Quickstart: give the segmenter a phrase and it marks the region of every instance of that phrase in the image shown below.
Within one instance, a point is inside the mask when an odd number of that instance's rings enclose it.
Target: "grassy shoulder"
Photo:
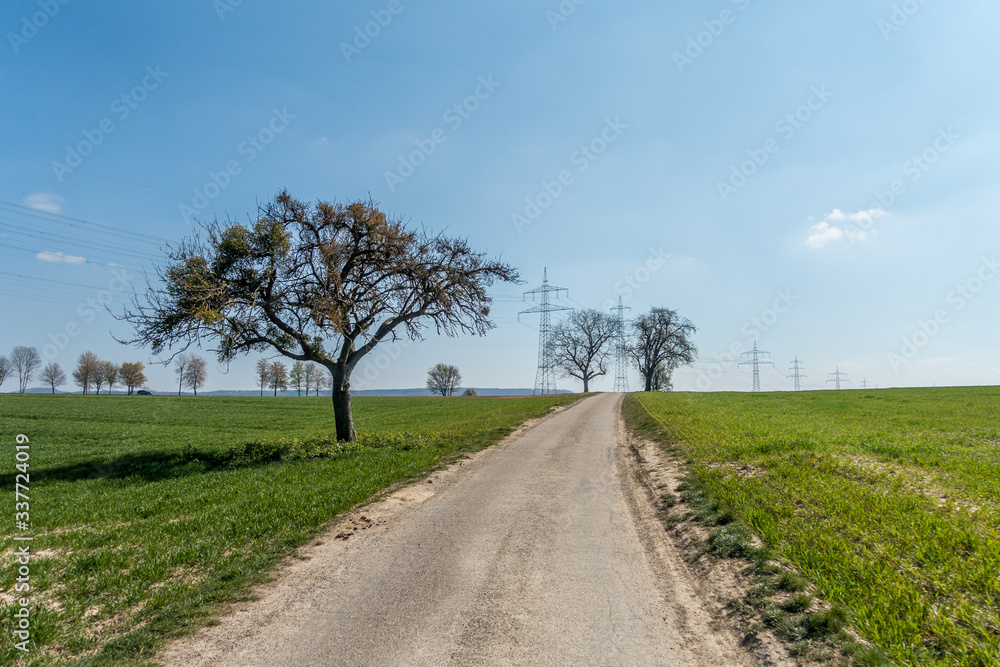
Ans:
[[[718,547],[748,548],[738,534],[743,526],[761,539],[764,548],[802,573],[863,638],[889,655],[895,663],[911,665],[1000,665],[1000,483],[1000,434],[994,417],[1000,409],[1000,390],[991,388],[761,394],[649,394],[629,396],[625,405],[642,431],[674,448],[689,464],[692,480],[681,496],[710,517],[724,515],[736,528],[713,528]]]
[[[328,398],[253,398],[0,395],[0,430],[4,435],[3,483],[13,512],[15,433],[30,438],[31,558],[31,652],[26,656],[12,646],[14,584],[18,575],[9,528],[4,529],[4,549],[0,565],[0,663],[16,665],[84,664],[144,664],[163,641],[201,626],[221,603],[245,598],[251,586],[265,581],[273,566],[321,531],[334,517],[387,487],[425,474],[456,456],[487,447],[510,433],[518,424],[579,399],[575,396],[500,399],[474,398],[363,398],[353,401],[361,443],[345,447],[332,440],[332,408]]]

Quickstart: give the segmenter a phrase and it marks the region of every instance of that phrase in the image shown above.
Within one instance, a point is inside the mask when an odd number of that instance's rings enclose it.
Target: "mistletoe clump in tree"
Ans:
[[[361,359],[383,340],[420,339],[427,328],[452,337],[462,333],[482,335],[495,326],[489,316],[492,301],[486,290],[496,282],[519,282],[518,270],[469,247],[468,240],[409,229],[402,220],[388,217],[372,202],[305,204],[284,192],[258,209],[257,219],[250,225],[217,222],[202,225],[202,232],[168,251],[168,262],[157,270],[161,283],[136,296],[121,317],[134,326],[135,338],[121,342],[149,346],[154,354],[210,341],[221,363],[252,351],[274,351],[294,360],[318,363],[330,372],[336,433],[340,441],[356,438],[350,402],[350,376]]]

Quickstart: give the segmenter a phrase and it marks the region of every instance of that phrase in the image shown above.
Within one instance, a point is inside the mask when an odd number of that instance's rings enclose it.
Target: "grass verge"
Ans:
[[[1000,665],[1000,439],[995,415],[1000,411],[1000,389],[968,388],[762,394],[666,394],[630,396],[627,404],[632,411],[642,407],[652,420],[643,429],[660,428],[659,437],[688,461],[692,481],[756,535],[770,552],[802,573],[863,639],[885,652],[896,665]],[[772,610],[771,622],[782,624],[781,610]]]
[[[660,514],[669,529],[681,530],[691,558],[725,559],[741,563],[742,576],[738,586],[743,588],[743,597],[730,599],[728,607],[743,630],[743,644],[752,650],[761,644],[761,634],[767,632],[785,642],[791,654],[804,663],[854,665],[861,667],[878,667],[891,664],[883,652],[856,639],[847,626],[847,617],[841,606],[828,604],[816,595],[815,586],[778,557],[712,487],[693,470],[693,461],[633,394],[624,402],[623,415],[630,434],[655,443],[681,466],[681,479],[671,490],[660,484]]]

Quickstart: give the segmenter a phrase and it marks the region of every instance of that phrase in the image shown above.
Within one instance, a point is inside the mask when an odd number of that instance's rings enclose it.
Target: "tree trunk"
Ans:
[[[644,373],[645,382],[645,386],[644,391],[647,392],[652,392],[652,385],[653,373],[646,374]]]
[[[332,370],[332,398],[334,410],[336,432],[338,441],[354,441],[357,437],[354,425],[350,397],[350,388],[349,377],[350,371],[338,363]]]
[[[583,393],[588,393],[589,389],[589,378],[584,375],[583,380]]]
[[[337,437],[338,441],[352,441],[356,440],[356,433],[353,420],[349,390],[334,390],[332,399],[334,408],[335,422]]]

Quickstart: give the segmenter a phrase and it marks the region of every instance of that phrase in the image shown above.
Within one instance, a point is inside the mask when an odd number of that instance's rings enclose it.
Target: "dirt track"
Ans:
[[[618,413],[621,395],[603,394],[584,400],[451,469],[355,513],[302,555],[308,557],[282,570],[276,582],[259,590],[260,601],[242,604],[220,624],[169,646],[160,657],[168,665],[591,665],[751,665],[757,662],[739,648],[736,637],[713,622],[706,603],[697,596],[684,564],[657,521],[649,497],[634,480],[634,461],[620,442]]]

